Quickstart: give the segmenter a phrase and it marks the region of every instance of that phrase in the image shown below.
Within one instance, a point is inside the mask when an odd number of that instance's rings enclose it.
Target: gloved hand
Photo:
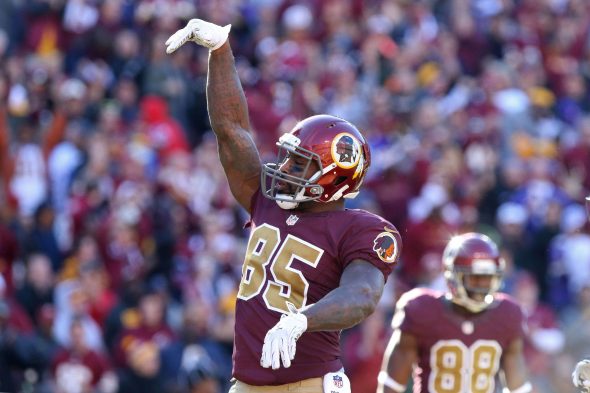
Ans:
[[[289,313],[283,315],[277,324],[266,333],[262,350],[261,366],[265,368],[272,367],[272,369],[278,369],[282,358],[283,367],[288,368],[295,356],[296,350],[296,342],[299,338],[307,329],[307,317],[296,309],[294,305],[288,302]]]
[[[166,42],[166,53],[171,54],[183,45],[188,41],[192,41],[207,48],[212,51],[217,49],[223,45],[227,40],[231,25],[221,26],[199,19],[191,19],[184,28],[181,29],[174,33]]]
[[[590,360],[584,359],[577,363],[575,368],[572,374],[572,380],[574,385],[579,388],[584,392],[590,392]]]

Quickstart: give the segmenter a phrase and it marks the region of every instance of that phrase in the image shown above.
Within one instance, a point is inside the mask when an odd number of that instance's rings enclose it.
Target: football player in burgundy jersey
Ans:
[[[582,359],[577,363],[575,368],[572,374],[572,378],[574,386],[581,389],[581,391],[586,393],[590,393],[590,359]],[[585,199],[587,213],[590,221],[590,194]]]
[[[497,247],[489,237],[476,233],[468,233],[452,238],[444,250],[443,261],[448,289],[447,293],[421,288],[416,288],[406,293],[399,299],[392,323],[394,330],[387,348],[379,378],[378,393],[404,392],[409,379],[413,372],[413,393],[494,393],[499,372],[503,370],[506,387],[509,392],[523,393],[532,391],[532,387],[527,378],[523,354],[524,319],[520,307],[508,295],[496,293],[500,285],[504,264]]]
[[[195,18],[166,41],[168,54],[173,52],[189,40],[209,48],[207,98],[210,120],[217,139],[220,158],[234,197],[252,215],[249,224],[251,232],[243,267],[237,302],[233,362],[234,383],[229,392],[350,392],[340,359],[339,342],[340,330],[354,326],[372,313],[382,293],[385,281],[400,256],[401,240],[395,226],[380,217],[362,210],[352,210],[344,208],[344,198],[356,197],[370,162],[369,148],[363,136],[350,122],[330,115],[313,116],[299,122],[290,133],[285,134],[278,140],[279,156],[275,164],[262,164],[251,134],[245,97],[237,75],[228,37],[230,26],[222,27]]]

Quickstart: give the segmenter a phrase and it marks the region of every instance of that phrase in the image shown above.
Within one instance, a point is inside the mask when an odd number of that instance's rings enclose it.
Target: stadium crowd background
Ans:
[[[188,45],[173,56],[165,56],[164,40],[193,16],[234,27],[230,36],[263,159],[274,155],[274,141],[299,119],[322,111],[348,119],[364,131],[372,147],[372,165],[362,194],[348,206],[376,211],[400,228],[404,241],[403,262],[389,281],[381,306],[369,320],[344,334],[344,359],[356,393],[373,393],[396,297],[415,285],[444,288],[440,260],[442,249],[452,233],[473,230],[485,232],[500,243],[508,265],[504,290],[517,297],[528,318],[527,361],[536,393],[571,392],[570,374],[577,359],[590,355],[590,235],[582,202],[590,187],[590,2],[583,0],[102,0],[2,0],[0,10],[0,390],[31,392],[226,392],[230,375],[234,303],[247,233],[242,227],[247,217],[231,198],[208,124],[205,96],[206,49]]]

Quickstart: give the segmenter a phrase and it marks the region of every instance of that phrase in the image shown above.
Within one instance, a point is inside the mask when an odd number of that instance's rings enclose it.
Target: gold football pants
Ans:
[[[255,386],[249,385],[238,380],[234,382],[229,391],[229,393],[323,393],[323,383],[322,378],[312,378],[288,384],[272,386]]]

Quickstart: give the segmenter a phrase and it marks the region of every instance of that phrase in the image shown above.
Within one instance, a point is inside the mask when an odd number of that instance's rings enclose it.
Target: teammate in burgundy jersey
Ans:
[[[237,75],[228,37],[230,26],[222,27],[194,18],[166,42],[168,53],[172,53],[189,40],[209,48],[207,98],[210,121],[217,138],[220,158],[234,197],[251,215],[251,234],[245,258],[237,301],[233,366],[234,383],[229,392],[320,392],[324,391],[351,392],[346,377],[341,371],[339,348],[339,332],[360,322],[372,313],[382,293],[385,281],[398,259],[401,247],[400,235],[391,223],[366,211],[344,209],[344,198],[355,198],[371,161],[368,144],[356,127],[343,119],[328,115],[313,116],[299,122],[290,133],[282,135],[278,140],[279,156],[276,163],[262,164],[251,134],[244,94]]]
[[[413,393],[495,393],[498,373],[503,370],[507,388],[510,392],[525,393],[533,390],[527,379],[523,355],[524,318],[520,307],[508,295],[496,293],[500,285],[504,264],[494,243],[485,234],[467,233],[453,238],[446,247],[443,257],[446,278],[449,289],[446,293],[422,288],[414,289],[406,293],[399,299],[392,323],[394,330],[384,358],[382,370],[379,375],[379,393],[404,392],[409,378],[413,374]]]

